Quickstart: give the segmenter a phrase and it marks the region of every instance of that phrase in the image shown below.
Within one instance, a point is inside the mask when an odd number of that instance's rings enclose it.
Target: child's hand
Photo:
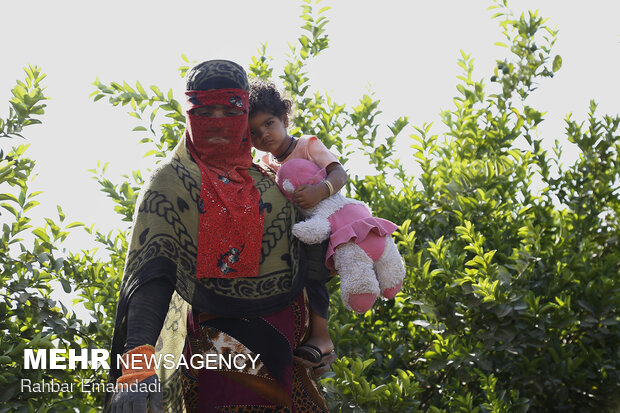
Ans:
[[[324,183],[320,183],[316,185],[302,185],[298,186],[293,196],[294,203],[301,208],[306,209],[314,207],[317,203],[329,196],[329,191]]]

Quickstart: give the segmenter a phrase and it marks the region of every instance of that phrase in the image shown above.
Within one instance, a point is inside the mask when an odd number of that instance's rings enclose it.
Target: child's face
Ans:
[[[260,111],[255,113],[249,118],[249,122],[252,142],[255,148],[265,152],[269,152],[275,156],[281,155],[286,149],[290,142],[286,130],[288,123],[288,117],[281,118],[267,112]]]

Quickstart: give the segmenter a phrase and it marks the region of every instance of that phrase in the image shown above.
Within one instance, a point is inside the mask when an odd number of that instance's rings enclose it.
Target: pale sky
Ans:
[[[295,42],[300,32],[300,2],[288,0],[276,1],[112,1],[95,3],[83,1],[12,1],[0,2],[2,50],[3,61],[0,67],[0,117],[6,117],[10,92],[17,79],[24,79],[23,67],[30,63],[40,66],[47,75],[44,85],[50,98],[42,124],[25,129],[30,157],[37,161],[38,176],[31,188],[46,191],[38,198],[42,205],[33,210],[35,216],[55,215],[56,204],[61,204],[70,221],[80,221],[107,229],[118,227],[120,223],[109,202],[87,170],[96,167],[98,160],[110,163],[108,177],[118,183],[118,175],[153,165],[154,158],[141,158],[147,147],[136,144],[144,135],[131,130],[140,124],[120,108],[114,108],[104,100],[94,103],[90,97],[96,77],[106,84],[112,81],[158,85],[163,91],[173,88],[179,101],[184,85],[176,70],[182,63],[181,54],[198,61],[216,58],[232,59],[246,67],[262,42],[268,42],[268,54],[274,58],[275,74],[280,74],[290,42]],[[439,111],[451,108],[460,69],[456,64],[461,49],[475,57],[474,79],[489,79],[496,61],[507,53],[493,43],[504,40],[496,21],[491,21],[490,1],[403,1],[325,0],[319,5],[333,7],[327,12],[330,47],[309,66],[312,90],[326,91],[338,102],[353,106],[365,92],[374,91],[384,113],[379,119],[385,124],[406,115],[415,126],[434,121],[434,133],[442,132]],[[550,148],[555,138],[563,139],[564,117],[571,111],[577,119],[585,119],[590,98],[599,102],[599,114],[620,112],[620,24],[620,1],[512,0],[511,7],[516,11],[539,8],[551,26],[560,29],[554,52],[563,57],[563,67],[551,81],[544,82],[529,103],[548,114],[538,133]],[[399,142],[405,153],[411,142],[409,128]],[[568,161],[578,155],[570,144],[565,145]],[[348,165],[356,174],[364,174],[363,165]],[[405,164],[414,160],[403,158]]]

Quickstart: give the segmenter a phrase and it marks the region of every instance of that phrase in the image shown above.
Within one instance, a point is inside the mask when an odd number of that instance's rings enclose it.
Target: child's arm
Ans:
[[[348,178],[347,173],[339,162],[333,162],[326,167],[327,176],[325,180],[315,185],[304,185],[298,186],[293,196],[295,204],[304,209],[310,208],[314,206],[322,200],[327,198],[331,195],[338,192],[345,184]],[[329,182],[333,188],[333,192],[330,195],[330,189],[328,185],[325,181]]]

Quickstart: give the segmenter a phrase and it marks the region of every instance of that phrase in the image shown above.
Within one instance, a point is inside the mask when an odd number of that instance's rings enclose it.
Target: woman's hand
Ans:
[[[148,412],[155,413],[161,413],[163,401],[163,394],[157,374],[155,374],[147,378],[132,386],[127,385],[126,388],[120,385],[112,396],[107,413],[144,413]]]
[[[149,364],[153,359],[155,355],[155,350],[153,346],[149,345],[141,345],[130,350],[123,354],[122,358],[124,362],[122,366],[122,375],[116,380],[116,390],[112,396],[108,407],[105,413],[145,413],[149,411],[153,413],[160,413],[162,409],[163,394],[161,390],[161,384],[155,371],[153,365]],[[151,410],[146,410],[148,406]]]
[[[315,185],[299,185],[293,195],[293,199],[296,205],[303,209],[308,209],[313,207],[319,202],[329,196],[329,190],[327,186],[322,182]]]

